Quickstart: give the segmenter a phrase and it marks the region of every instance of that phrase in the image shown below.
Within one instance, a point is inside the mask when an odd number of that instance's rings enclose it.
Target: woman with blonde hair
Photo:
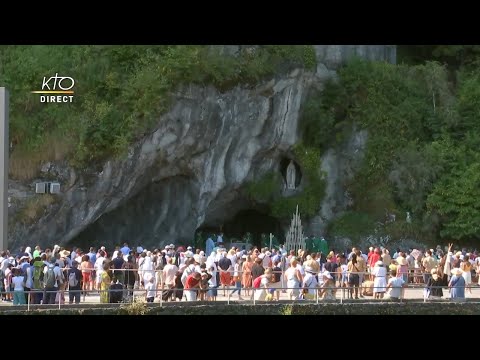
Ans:
[[[245,293],[247,297],[250,296],[250,290],[252,286],[252,272],[251,274],[252,268],[254,263],[252,257],[248,255],[242,265],[242,283],[244,290],[245,288]]]
[[[298,262],[296,258],[292,256],[290,263],[290,267],[286,270],[284,275],[287,283],[287,288],[288,288],[287,292],[291,301],[298,298],[300,293],[300,286],[303,282],[303,278],[297,266]]]

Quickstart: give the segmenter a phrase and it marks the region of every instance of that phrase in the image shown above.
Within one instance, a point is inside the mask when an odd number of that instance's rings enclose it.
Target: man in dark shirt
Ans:
[[[280,266],[280,260],[276,260],[274,263],[272,280],[270,292],[273,295],[275,292],[277,301],[281,300],[280,299],[280,289],[278,289],[282,287],[282,280],[281,282],[282,276],[282,270]]]
[[[80,298],[82,282],[83,277],[81,272],[78,268],[78,262],[74,260],[72,263],[72,268],[69,269],[67,275],[69,290],[69,304],[72,304],[74,300],[76,305],[80,303]]]
[[[256,279],[258,277],[264,274],[264,270],[265,270],[262,265],[263,261],[262,259],[257,257],[253,266],[252,267],[251,273],[252,275],[252,281]]]
[[[334,262],[332,262],[332,258],[334,258],[329,254],[327,257],[327,261],[324,268],[326,270],[333,276],[334,281],[336,281],[338,277],[338,273],[337,275],[338,269],[338,264]]]
[[[223,252],[220,259],[218,263],[218,266],[220,270],[220,284],[221,284],[224,291],[224,296],[226,296],[225,289],[226,291],[226,286],[230,286],[231,284],[231,275],[230,271],[232,266],[232,263],[230,259],[226,257],[224,252]]]
[[[122,267],[124,263],[123,255],[122,251],[118,251],[117,256],[117,257],[112,260],[113,266],[116,271],[114,271],[114,275],[119,282],[123,284],[124,282],[124,275],[122,270],[121,272]]]

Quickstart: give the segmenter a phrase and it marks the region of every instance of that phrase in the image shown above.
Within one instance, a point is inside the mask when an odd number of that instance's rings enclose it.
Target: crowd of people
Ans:
[[[281,292],[286,292],[290,300],[336,299],[339,290],[345,298],[356,299],[366,296],[372,296],[376,299],[388,298],[396,302],[404,296],[404,290],[408,283],[425,288],[425,298],[430,299],[444,298],[444,291],[448,289],[448,298],[461,301],[465,299],[465,289],[471,293],[472,280],[476,280],[480,262],[477,251],[453,250],[452,244],[445,248],[402,251],[398,249],[391,255],[388,249],[381,247],[371,247],[365,253],[356,248],[343,252],[328,251],[311,253],[302,249],[287,251],[282,244],[276,249],[253,247],[249,249],[232,247],[228,249],[219,242],[215,244],[207,243],[209,254],[202,250],[170,244],[161,249],[130,248],[127,243],[117,247],[110,253],[103,247],[97,249],[92,247],[85,251],[79,248],[66,249],[56,245],[43,250],[37,245],[32,253],[31,247],[22,248],[15,256],[7,250],[0,252],[0,290],[2,301],[11,302],[15,305],[29,304],[51,304],[66,303],[65,294],[68,294],[68,304],[80,303],[82,297],[99,293],[101,303],[131,301],[135,290],[142,290],[146,301],[153,302],[160,298],[164,301],[194,301],[199,300],[216,301],[219,291],[235,300],[252,299],[259,301],[279,301]]]

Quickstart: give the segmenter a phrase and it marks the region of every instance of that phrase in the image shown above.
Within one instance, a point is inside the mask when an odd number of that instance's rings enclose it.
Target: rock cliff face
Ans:
[[[54,197],[38,221],[30,225],[15,221],[16,204],[23,198],[33,198],[34,184],[26,187],[11,181],[9,193],[12,205],[9,237],[10,249],[24,244],[50,246],[54,243],[86,245],[90,244],[110,246],[124,241],[149,247],[174,242],[191,241],[196,229],[202,226],[219,226],[251,206],[241,191],[247,182],[258,178],[268,171],[280,171],[280,160],[291,156],[291,148],[298,140],[298,121],[304,99],[312,85],[321,86],[349,57],[356,55],[375,60],[395,61],[395,46],[376,46],[317,45],[316,50],[318,65],[315,72],[306,72],[299,69],[261,84],[253,89],[239,86],[223,94],[213,87],[185,86],[177,90],[171,110],[160,118],[154,131],[133,146],[125,160],[107,162],[98,172],[77,173],[61,164],[46,164],[42,170],[45,177],[58,179],[62,185],[62,193]],[[320,215],[307,224],[308,231],[320,232],[328,220],[348,202],[348,195],[342,190],[341,179],[353,171],[352,162],[359,158],[367,134],[355,133],[346,149],[328,151],[324,157],[322,167],[327,173],[327,192]],[[229,46],[226,51],[235,54],[235,47]]]

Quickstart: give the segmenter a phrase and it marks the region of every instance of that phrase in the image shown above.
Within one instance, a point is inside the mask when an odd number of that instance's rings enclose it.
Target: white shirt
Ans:
[[[30,288],[30,289],[33,288],[33,270],[31,266],[28,266],[26,270],[27,278],[26,282],[25,287]]]
[[[151,297],[155,297],[155,291],[156,293],[155,285],[154,283],[148,282],[145,286],[146,291],[147,289],[147,293],[146,297],[148,298]]]
[[[24,285],[23,280],[24,282],[24,277],[22,276],[16,276],[12,278],[12,284],[14,284],[14,291],[20,291],[24,290]]]
[[[95,262],[94,267],[94,268],[98,273],[101,270],[103,270],[103,262],[105,258],[103,257],[98,257]]]
[[[223,243],[223,238],[220,234],[217,238],[217,243]]]
[[[267,277],[262,277],[260,284],[260,287],[263,288],[269,283],[269,281]]]
[[[208,271],[212,276],[208,283],[210,287],[216,287],[217,285],[217,281],[216,277],[217,271],[217,267],[215,263],[212,263],[210,266],[211,269],[213,266],[213,271]],[[206,269],[209,270],[209,268]]]
[[[237,258],[236,254],[232,255],[227,255],[227,258],[230,259],[230,260],[232,264],[232,266],[236,264],[237,260]]]
[[[2,271],[3,270],[5,273],[5,269],[6,270],[9,263],[9,262],[8,258],[4,258],[1,264]]]
[[[266,268],[269,266],[270,260],[270,256],[266,255],[265,255],[263,259],[262,265],[265,269]]]
[[[385,266],[375,266],[372,271],[372,275],[376,276],[377,277],[381,277],[385,278],[387,274],[387,270]]]
[[[401,294],[401,290],[404,283],[404,281],[402,278],[396,277],[395,278],[391,278],[388,280],[388,284],[392,284],[392,286],[390,289],[390,297],[399,298],[400,298]]]
[[[304,276],[305,276],[305,272],[303,266],[298,263],[296,267],[296,269],[298,269],[301,275]]]
[[[118,250],[117,250],[115,251],[114,252],[112,258],[113,259],[117,258],[118,252]]]
[[[309,294],[315,295],[315,293],[318,282],[315,277],[315,276],[310,273],[306,273],[305,277],[303,279],[303,286],[308,287],[308,290]]]
[[[163,270],[164,282],[167,285],[174,285],[175,283],[175,275],[178,270],[177,266],[176,265],[168,264],[166,264]]]
[[[234,272],[233,276],[239,276],[240,265],[237,263],[235,263],[234,268]]]

